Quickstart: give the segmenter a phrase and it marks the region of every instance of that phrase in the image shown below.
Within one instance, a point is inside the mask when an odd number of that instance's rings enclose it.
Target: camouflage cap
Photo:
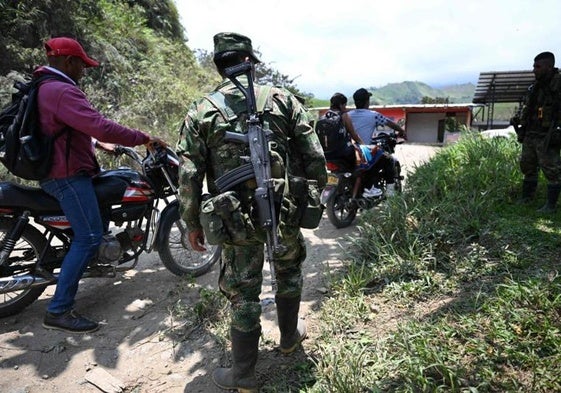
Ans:
[[[252,58],[255,62],[259,63],[260,61],[257,57],[253,51],[251,39],[243,35],[237,33],[229,32],[222,32],[224,33],[219,33],[214,36],[214,57],[222,53],[232,51],[238,51],[247,52]]]

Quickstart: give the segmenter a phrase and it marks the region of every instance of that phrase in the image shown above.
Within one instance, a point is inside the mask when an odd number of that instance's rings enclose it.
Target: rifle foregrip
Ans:
[[[258,215],[260,226],[266,229],[272,229],[273,223],[273,213],[271,207],[275,207],[269,199],[269,193],[267,189],[263,187],[258,187],[255,191],[255,199],[257,206]]]

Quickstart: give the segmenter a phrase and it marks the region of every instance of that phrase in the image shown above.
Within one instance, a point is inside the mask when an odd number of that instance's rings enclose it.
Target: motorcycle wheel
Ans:
[[[403,186],[402,182],[403,178],[401,175],[401,166],[399,162],[400,161],[396,161],[395,166],[395,190],[399,193],[403,192],[402,191]]]
[[[26,225],[22,235],[15,245],[13,250],[9,257],[10,263],[10,267],[17,267],[18,273],[12,276],[5,276],[2,273],[2,278],[6,278],[11,277],[16,278],[20,276],[30,275],[34,268],[37,261],[37,257],[46,245],[46,240],[39,231],[30,225]],[[0,317],[5,317],[16,314],[20,312],[36,300],[43,292],[46,286],[37,286],[11,292],[0,294]],[[0,220],[0,244],[4,244],[4,239],[10,231],[13,224],[12,221]]]
[[[179,276],[189,275],[197,277],[207,273],[220,258],[221,254],[221,246],[204,245],[208,249],[204,253],[193,250],[190,245],[186,235],[187,229],[184,221],[179,218],[179,213],[176,206],[169,214],[165,214],[161,219],[160,230],[161,241],[158,247],[158,252],[164,266],[172,273]]]
[[[351,197],[349,193],[338,194],[334,192],[328,200],[326,204],[326,211],[329,221],[337,228],[342,228],[350,226],[356,217],[358,206],[350,203]]]

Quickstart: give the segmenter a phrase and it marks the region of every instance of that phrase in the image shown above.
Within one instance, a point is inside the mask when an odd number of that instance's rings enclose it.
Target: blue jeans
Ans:
[[[69,250],[63,261],[55,292],[47,311],[53,313],[62,313],[72,309],[79,282],[89,262],[96,252],[101,241],[103,233],[103,226],[97,199],[94,190],[91,177],[83,175],[78,175],[61,179],[51,179],[40,182],[41,188],[59,201],[60,205],[74,232],[74,236]]]

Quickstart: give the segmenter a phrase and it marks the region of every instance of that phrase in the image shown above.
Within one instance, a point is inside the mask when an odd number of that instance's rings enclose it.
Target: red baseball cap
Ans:
[[[82,46],[75,40],[71,38],[65,37],[58,37],[48,40],[44,45],[47,52],[47,56],[72,56],[79,57],[85,63],[86,67],[95,67],[100,66],[98,62],[88,57]]]

